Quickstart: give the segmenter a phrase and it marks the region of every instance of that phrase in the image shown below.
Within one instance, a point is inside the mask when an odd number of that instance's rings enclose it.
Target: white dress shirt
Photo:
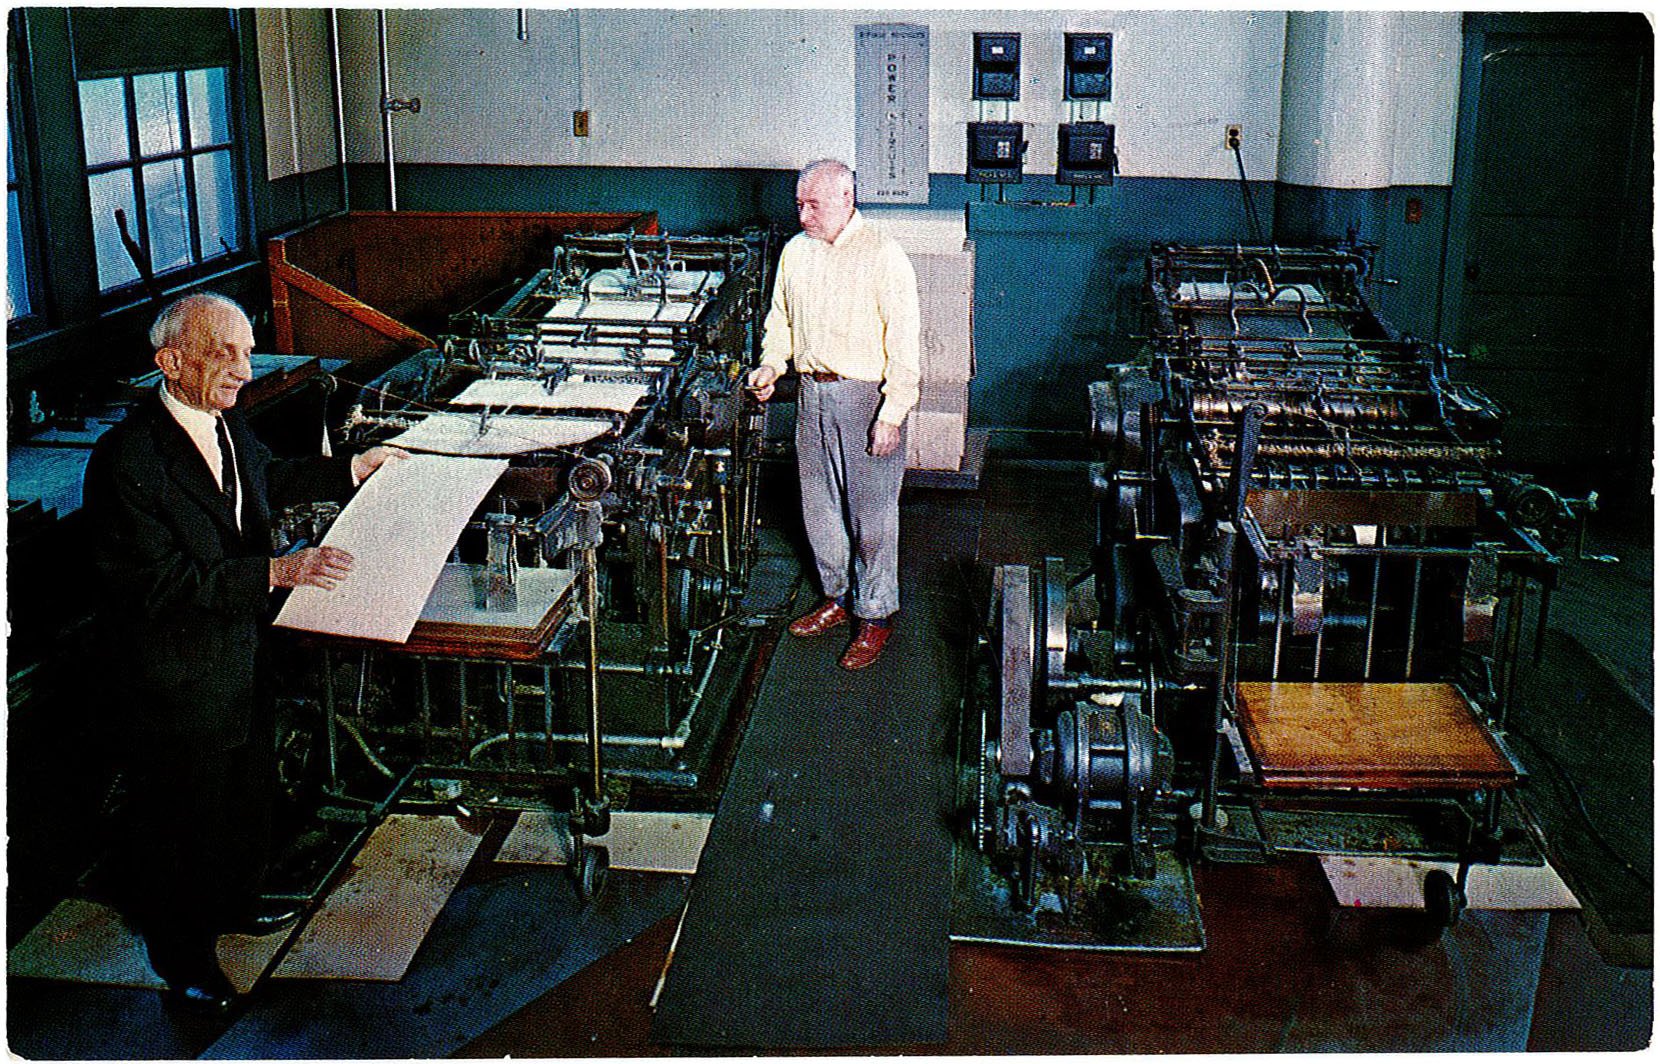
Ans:
[[[218,439],[217,424],[221,416],[191,407],[174,396],[164,383],[161,387],[161,403],[190,438],[206,463],[213,481],[223,491],[222,474],[222,457]],[[241,529],[245,491],[239,483],[235,518],[237,527]],[[237,462],[233,444],[232,462]]]

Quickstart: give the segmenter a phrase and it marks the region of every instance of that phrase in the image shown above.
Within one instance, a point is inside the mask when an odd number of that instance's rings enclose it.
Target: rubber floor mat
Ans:
[[[960,579],[973,549],[976,509],[924,501],[902,510],[902,609],[886,652],[874,666],[849,674],[836,664],[849,636],[845,627],[814,640],[782,638],[761,691],[695,880],[684,926],[659,1000],[652,1036],[656,1042],[712,1047],[862,1047],[939,1042],[946,1036],[951,843],[948,726],[959,699],[967,582]],[[797,607],[811,606],[810,590]]]

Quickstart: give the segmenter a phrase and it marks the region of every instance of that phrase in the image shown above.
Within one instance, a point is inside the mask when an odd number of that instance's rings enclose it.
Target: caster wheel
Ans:
[[[591,902],[604,888],[609,866],[608,849],[600,846],[586,845],[581,848],[573,869],[580,899],[585,903]]]
[[[1468,903],[1465,893],[1453,876],[1440,868],[1428,872],[1424,882],[1424,895],[1425,911],[1433,928],[1442,929],[1455,927]]]

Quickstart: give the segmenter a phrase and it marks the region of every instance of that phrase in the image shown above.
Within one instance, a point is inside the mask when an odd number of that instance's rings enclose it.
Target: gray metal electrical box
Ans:
[[[965,180],[972,183],[1015,184],[1023,182],[1023,162],[1026,145],[1023,133],[1023,124],[1014,122],[976,122],[967,124],[967,165]]]
[[[1117,162],[1115,147],[1115,127],[1111,124],[1095,122],[1062,123],[1058,128],[1058,152],[1056,178],[1057,184],[1090,185],[1108,185],[1113,183]]]
[[[1020,35],[1015,33],[975,33],[974,38],[973,75],[973,98],[977,100],[996,100],[1015,101],[1020,99]]]
[[[1111,96],[1111,36],[1106,34],[1067,33],[1064,58],[1065,76],[1065,98],[1072,100],[1109,100]]]

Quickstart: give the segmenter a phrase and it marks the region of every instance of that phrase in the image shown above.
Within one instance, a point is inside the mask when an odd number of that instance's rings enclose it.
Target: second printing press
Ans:
[[[1505,723],[1536,625],[1543,626],[1561,554],[1595,500],[1568,500],[1501,465],[1501,411],[1485,394],[1451,377],[1452,352],[1396,333],[1369,305],[1364,286],[1370,261],[1361,247],[1154,247],[1147,272],[1148,356],[1091,387],[1097,534],[1090,568],[1075,576],[1058,560],[999,568],[991,617],[993,676],[968,724],[970,829],[980,869],[960,882],[970,938],[1130,949],[1202,949],[1204,938],[1191,863],[1266,860],[1297,853],[1352,870],[1373,859],[1409,859],[1420,877],[1415,900],[1442,927],[1459,918],[1474,867],[1543,863],[1518,792],[1526,776],[1505,743]]]

